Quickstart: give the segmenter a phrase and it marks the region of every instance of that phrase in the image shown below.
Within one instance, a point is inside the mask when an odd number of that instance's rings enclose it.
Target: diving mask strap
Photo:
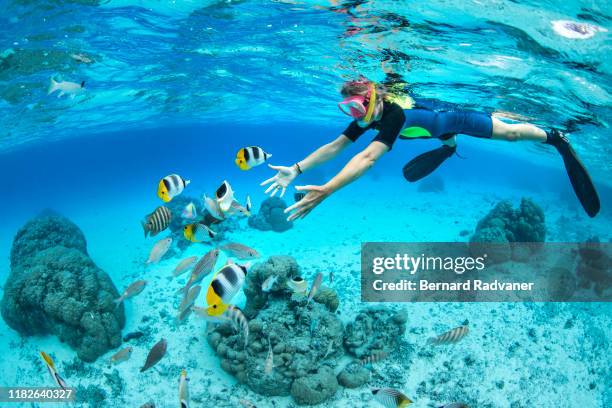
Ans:
[[[370,98],[367,109],[366,114],[363,118],[364,123],[365,122],[369,122],[371,121],[374,110],[376,103],[376,87],[374,83],[373,83],[369,86],[371,86],[370,94]]]

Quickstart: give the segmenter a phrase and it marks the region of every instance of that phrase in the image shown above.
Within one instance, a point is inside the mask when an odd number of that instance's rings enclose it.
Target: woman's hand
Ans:
[[[275,196],[279,189],[283,188],[282,189],[280,197],[284,196],[287,186],[297,177],[298,171],[294,167],[278,166],[269,165],[270,168],[279,172],[275,176],[271,178],[266,180],[259,185],[263,186],[272,183],[265,191],[265,195],[271,192],[271,197]]]
[[[308,185],[306,186],[296,186],[296,190],[301,191],[307,191],[307,193],[301,200],[284,210],[284,213],[294,212],[287,218],[287,221],[304,218],[307,215],[331,193],[326,186],[320,186]]]

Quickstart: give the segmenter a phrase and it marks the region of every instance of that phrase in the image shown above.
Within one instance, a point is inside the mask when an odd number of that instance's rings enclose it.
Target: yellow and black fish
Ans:
[[[372,388],[371,391],[375,399],[382,405],[387,408],[403,408],[407,406],[413,402],[405,395],[401,392],[397,390],[389,388]]]
[[[231,300],[238,292],[244,283],[247,272],[247,266],[241,265],[229,261],[214,276],[208,288],[206,296],[206,300],[209,306],[208,311],[209,315],[214,316],[218,316],[224,313],[227,309],[228,305]]]
[[[68,386],[61,376],[58,374],[53,361],[49,355],[42,351],[41,350],[40,355],[44,361],[52,378],[56,384],[64,390],[68,388]]]
[[[145,238],[149,236],[149,233],[153,237],[168,227],[172,218],[172,214],[168,208],[163,206],[159,206],[161,207],[156,208],[154,212],[148,215],[145,220],[142,224],[145,234]]]
[[[196,243],[203,242],[208,236],[211,240],[215,237],[216,233],[213,231],[206,225],[202,221],[197,223],[189,224],[184,227],[184,235],[186,239],[192,242]]]
[[[175,197],[182,193],[185,187],[190,184],[190,180],[185,180],[180,176],[176,174],[171,174],[161,179],[158,185],[158,197],[165,202],[169,202]]]
[[[265,152],[262,148],[255,146],[249,146],[239,150],[236,156],[235,162],[238,167],[242,170],[248,170],[252,168],[262,164],[269,159],[272,155]]]

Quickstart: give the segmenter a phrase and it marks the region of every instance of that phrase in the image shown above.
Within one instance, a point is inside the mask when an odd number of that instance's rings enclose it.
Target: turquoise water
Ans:
[[[439,100],[517,120],[564,129],[599,189],[603,209],[595,219],[587,218],[572,192],[559,156],[550,147],[529,143],[504,143],[459,136],[459,157],[450,158],[432,177],[442,181],[444,189],[430,193],[402,179],[401,168],[409,159],[438,145],[433,141],[398,141],[361,179],[337,192],[287,232],[260,231],[249,226],[245,218],[235,217],[236,226],[214,245],[240,241],[262,254],[255,264],[277,254],[294,257],[308,283],[321,271],[339,297],[338,318],[347,326],[367,304],[360,301],[360,249],[362,241],[468,241],[479,220],[499,201],[531,197],[546,215],[547,242],[583,242],[594,237],[609,243],[612,212],[610,121],[611,114],[610,15],[608,2],[433,1],[415,4],[395,1],[181,1],[110,1],[0,1],[3,11],[0,17],[0,163],[4,195],[0,208],[0,295],[4,295],[11,268],[9,256],[16,232],[44,209],[51,208],[73,221],[87,238],[87,253],[121,291],[137,278],[149,280],[145,292],[126,301],[123,334],[141,330],[146,336],[111,348],[94,361],[82,363],[74,349],[53,335],[22,336],[0,319],[1,386],[54,386],[38,352],[52,354],[58,371],[70,386],[89,390],[76,406],[135,406],[154,400],[157,407],[178,406],[178,380],[182,367],[188,372],[193,407],[238,407],[242,398],[260,407],[291,407],[297,403],[289,396],[263,396],[222,369],[220,360],[206,340],[206,323],[194,315],[181,327],[172,321],[181,298],[174,294],[186,276],[170,279],[172,270],[182,258],[205,255],[211,244],[178,245],[179,233],[170,254],[156,265],[143,266],[156,239],[143,239],[140,220],[162,203],[156,196],[157,182],[167,174],[177,173],[193,181],[182,194],[197,199],[228,179],[241,202],[249,193],[256,213],[266,196],[259,183],[275,174],[263,165],[244,173],[233,164],[237,149],[256,144],[274,155],[270,163],[289,166],[342,133],[349,121],[336,107],[342,82],[361,74],[380,82],[390,70],[405,77],[414,96]],[[321,407],[375,407],[369,387],[395,387],[413,399],[417,408],[460,402],[479,407],[610,407],[610,343],[611,311],[609,303],[501,304],[421,303],[385,306],[394,310],[406,310],[408,321],[399,346],[388,358],[372,366],[368,383],[354,389],[340,387]],[[367,134],[332,162],[301,175],[294,184],[324,184],[374,137]],[[430,352],[422,349],[427,339],[469,319],[470,335],[456,345]],[[594,36],[584,39],[565,38],[552,25],[561,19],[597,26]],[[50,79],[85,83],[85,91],[73,98],[47,94]],[[162,337],[168,339],[168,353],[153,369],[139,373],[150,348]],[[109,368],[109,357],[128,344],[135,348],[130,360]],[[349,358],[336,355],[330,365],[339,371]],[[246,296],[240,291],[234,303],[243,308]],[[294,190],[290,188],[285,199],[292,204]],[[203,293],[195,304],[206,305]],[[201,283],[205,292],[211,276]],[[223,253],[217,267],[227,260]]]

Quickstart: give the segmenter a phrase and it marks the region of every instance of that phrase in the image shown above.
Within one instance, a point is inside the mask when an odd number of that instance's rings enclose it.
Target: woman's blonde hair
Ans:
[[[387,94],[387,90],[385,86],[374,82],[362,77],[361,79],[345,82],[343,85],[340,92],[343,97],[347,97],[359,95],[365,95],[369,90],[371,84],[374,84],[376,87],[376,93],[380,100],[384,99]]]

